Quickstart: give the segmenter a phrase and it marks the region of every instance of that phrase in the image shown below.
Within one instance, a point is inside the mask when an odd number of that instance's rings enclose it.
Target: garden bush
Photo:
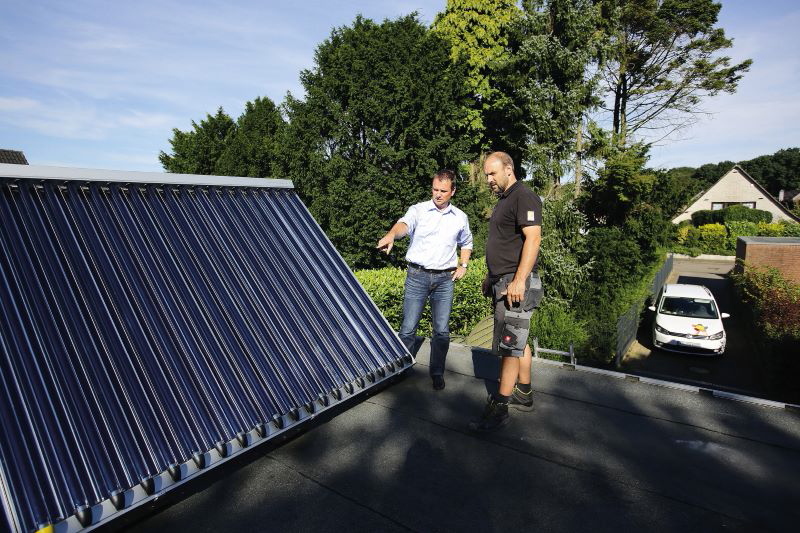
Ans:
[[[761,222],[757,224],[758,232],[758,236],[775,237],[779,237],[784,235],[784,225],[779,223],[769,223]]]
[[[736,221],[763,222],[768,223],[772,221],[773,214],[768,211],[750,208],[740,205],[733,205],[720,210],[700,210],[692,214],[692,223],[696,226],[700,226],[713,223],[717,223],[724,224],[728,222]]]
[[[771,396],[779,400],[796,403],[800,401],[800,382],[797,378],[800,373],[800,284],[788,281],[774,268],[755,267],[745,264],[743,272],[731,274],[741,302],[740,310],[747,328],[747,336],[755,346],[754,355],[759,362]]]
[[[710,210],[700,210],[695,212],[691,216],[691,220],[693,225],[697,227],[703,225],[713,223],[715,222],[714,217],[714,211]]]
[[[782,232],[782,236],[793,237],[800,237],[800,223],[790,222],[783,220],[779,222],[783,227]]]
[[[574,311],[570,309],[569,303],[558,298],[546,297],[534,313],[531,322],[529,342],[532,343],[534,337],[538,339],[539,346],[550,349],[568,351],[571,343],[576,352],[583,351],[589,336],[585,327],[585,322],[577,317]],[[561,356],[542,354],[542,357],[557,360],[564,360]]]
[[[723,223],[735,221],[764,222],[768,223],[772,221],[773,215],[768,211],[751,208],[746,207],[742,205],[733,205],[718,211],[714,211],[714,222]]]
[[[491,312],[489,302],[481,293],[481,285],[486,273],[485,259],[471,260],[466,276],[455,283],[453,303],[450,320],[450,335],[467,335],[476,324]],[[357,270],[354,273],[357,279],[386,318],[392,328],[398,331],[402,323],[404,286],[407,270],[395,267],[387,267],[379,269]],[[423,336],[430,336],[432,330],[429,304],[426,305],[417,334]]]
[[[699,226],[698,230],[700,234],[699,237],[700,245],[706,253],[717,254],[723,254],[727,253],[727,231],[724,225],[716,223]]]
[[[725,224],[728,232],[728,248],[735,253],[737,239],[741,236],[758,236],[758,227],[757,223],[746,221],[732,221]]]

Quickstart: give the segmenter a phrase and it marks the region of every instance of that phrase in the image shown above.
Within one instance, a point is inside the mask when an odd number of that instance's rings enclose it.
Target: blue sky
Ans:
[[[312,67],[315,47],[330,35],[331,28],[350,24],[358,13],[378,21],[417,11],[426,24],[445,6],[447,0],[353,0],[347,1],[297,0],[293,2],[150,0],[134,2],[13,0],[4,6],[0,29],[0,147],[23,150],[31,164],[155,171],[161,170],[157,157],[160,150],[168,150],[173,126],[184,130],[221,106],[235,119],[247,101],[265,95],[280,104],[288,90],[302,98],[299,71]],[[650,165],[670,167],[750,158],[800,144],[800,4],[792,0],[724,0],[719,23],[736,42],[728,53],[736,60],[752,57],[754,64],[735,95],[722,94],[704,105],[710,116],[672,140],[654,148]]]

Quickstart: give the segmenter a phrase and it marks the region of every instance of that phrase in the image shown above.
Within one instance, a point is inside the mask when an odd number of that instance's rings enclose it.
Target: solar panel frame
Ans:
[[[25,531],[53,525],[62,530],[90,529],[183,483],[201,471],[223,463],[251,445],[266,442],[358,392],[395,376],[414,361],[286,180],[160,174],[0,164],[0,346],[2,350],[0,386],[1,448],[15,447],[26,434],[31,446],[0,450],[0,498],[11,528]],[[103,357],[60,357],[59,354],[103,354]]]

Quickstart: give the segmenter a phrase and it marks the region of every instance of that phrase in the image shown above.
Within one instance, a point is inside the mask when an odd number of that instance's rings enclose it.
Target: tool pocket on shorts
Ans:
[[[540,277],[536,274],[532,273],[526,282],[526,288],[525,297],[523,301],[522,310],[525,311],[531,311],[539,306],[543,297],[544,293]]]
[[[518,313],[507,309],[506,311],[499,340],[499,346],[507,350],[514,350],[519,351],[524,349],[527,341],[530,324],[530,315],[527,313]]]

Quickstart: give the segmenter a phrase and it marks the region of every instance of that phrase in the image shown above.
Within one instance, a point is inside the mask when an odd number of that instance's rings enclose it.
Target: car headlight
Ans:
[[[671,332],[656,324],[655,326],[655,330],[660,333],[668,335],[671,335]]]
[[[721,331],[708,337],[709,340],[717,340],[722,339],[724,335],[724,331]]]

